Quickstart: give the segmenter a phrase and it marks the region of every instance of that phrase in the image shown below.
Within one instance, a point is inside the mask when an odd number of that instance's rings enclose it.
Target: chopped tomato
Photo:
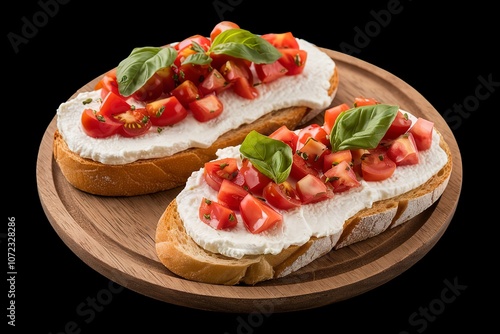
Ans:
[[[355,97],[353,105],[355,106],[353,107],[358,107],[362,106],[379,104],[380,103],[377,99],[373,98],[368,98],[361,96],[357,96],[359,97]]]
[[[298,42],[291,32],[287,32],[283,33],[270,33],[262,35],[260,36],[266,40],[275,47],[278,48],[283,48],[298,49],[300,48]]]
[[[331,145],[330,144],[329,136],[328,135],[324,128],[317,124],[311,124],[299,130],[298,137],[297,149],[300,149],[311,137],[316,140],[327,146]]]
[[[342,104],[336,106],[325,110],[323,127],[327,134],[331,134],[330,133],[334,126],[336,120],[339,114],[344,111],[348,110],[351,108],[346,103],[342,103]]]
[[[206,51],[208,50],[211,44],[211,40],[204,36],[197,34],[194,35],[187,38],[186,38],[174,46],[175,50],[181,51],[192,46],[193,42],[197,43],[199,45]]]
[[[113,118],[122,123],[122,127],[120,129],[120,134],[126,137],[133,137],[141,135],[147,132],[151,127],[152,123],[149,117],[145,108],[139,108],[137,109],[131,109],[119,114],[113,115]]]
[[[94,110],[88,108],[83,111],[81,118],[82,127],[84,132],[89,136],[95,138],[103,138],[108,137],[118,132],[122,125]]]
[[[279,128],[269,135],[269,137],[278,140],[280,140],[291,147],[293,153],[297,150],[296,149],[298,139],[298,135],[293,131],[289,129],[286,125],[284,125]]]
[[[235,210],[239,210],[239,205],[242,200],[248,193],[243,187],[227,179],[223,179],[217,196],[219,203],[223,204],[229,208]]]
[[[218,192],[224,179],[232,180],[237,177],[238,173],[238,169],[237,160],[234,158],[224,158],[204,163],[204,179],[210,187],[211,187]]]
[[[287,181],[278,184],[274,182],[270,182],[265,186],[263,190],[262,195],[267,202],[271,205],[279,209],[286,210],[292,209],[301,205],[301,201],[292,185]]]
[[[103,115],[110,118],[115,114],[119,114],[131,109],[131,105],[129,104],[117,94],[111,91],[110,91],[103,100],[99,112]]]
[[[419,160],[418,149],[414,139],[412,133],[408,133],[400,136],[392,141],[387,151],[387,156],[396,163],[397,166],[418,164]]]
[[[361,173],[364,180],[369,181],[379,181],[384,180],[390,177],[394,172],[396,168],[395,162],[388,158],[385,151],[375,149],[370,151],[369,149],[370,153],[364,154],[361,160]]]
[[[198,86],[198,91],[203,95],[213,94],[212,93],[218,94],[231,86],[231,85],[218,70],[214,68],[208,74],[202,82]]]
[[[145,84],[138,90],[132,94],[133,98],[139,101],[151,101],[156,99],[160,97],[163,92],[163,80],[161,76],[155,73],[151,78],[147,80]]]
[[[222,113],[223,109],[223,104],[216,95],[211,94],[203,97],[204,98],[197,99],[189,103],[189,108],[193,114],[194,118],[200,122],[205,122],[214,118],[218,116]]]
[[[187,80],[192,81],[195,85],[199,85],[209,75],[210,71],[210,65],[201,65],[189,63],[179,65],[178,70],[178,79],[180,83]]]
[[[155,73],[161,78],[163,85],[163,92],[165,93],[169,93],[176,87],[178,83],[178,79],[176,71],[171,67],[165,67],[159,70]]]
[[[322,168],[323,166],[324,157],[329,151],[327,146],[319,141],[312,137],[309,137],[304,145],[297,149],[296,154],[303,158],[307,163],[315,168]]]
[[[302,203],[306,204],[319,202],[333,197],[334,193],[330,187],[318,177],[311,174],[308,174],[296,183],[296,189]]]
[[[145,107],[147,113],[150,118],[153,125],[160,126],[166,126],[175,124],[179,122],[184,119],[188,115],[187,111],[184,107],[178,100],[175,96],[171,96],[165,98],[148,103]]]
[[[352,165],[353,161],[353,158],[351,150],[345,149],[347,150],[343,150],[334,152],[329,152],[324,156],[323,163],[323,172],[325,172],[334,166],[340,163],[340,162],[345,161]]]
[[[280,62],[276,61],[269,64],[261,63],[263,64],[254,64],[255,71],[258,77],[261,82],[266,83],[271,82],[280,78],[286,75],[288,71]]]
[[[199,216],[200,220],[217,230],[228,229],[232,228],[237,225],[237,218],[233,210],[230,209],[219,203],[210,200],[206,198],[202,198],[201,203],[199,209]]]
[[[323,174],[325,175],[326,181],[330,183],[333,187],[333,192],[337,193],[342,192],[360,186],[361,184],[357,179],[356,175],[350,165],[346,160],[342,160],[342,161],[335,165]]]
[[[234,92],[240,96],[247,99],[253,99],[258,96],[258,91],[253,85],[253,75],[248,65],[243,61],[239,59],[229,60],[221,67],[220,72],[226,79],[228,81],[232,83],[233,85]]]
[[[240,172],[243,176],[245,180],[245,188],[252,192],[252,193],[260,195],[263,189],[271,180],[271,179],[256,169],[248,159],[243,159],[241,169],[240,167]]]
[[[432,134],[434,126],[434,123],[428,120],[419,117],[413,126],[409,130],[413,135],[415,142],[417,146],[418,150],[426,150],[430,148],[432,143]]]
[[[196,85],[190,80],[184,81],[171,91],[171,94],[174,95],[185,108],[189,108],[189,103],[201,97],[198,89]]]
[[[212,31],[211,30],[210,37],[211,41],[215,41],[213,40],[222,32],[231,29],[239,29],[240,27],[236,23],[229,21],[222,21],[215,25],[215,26]]]
[[[395,118],[388,129],[382,140],[393,139],[397,138],[407,132],[410,127],[412,123],[413,122],[409,119],[407,114],[400,111],[398,111]]]
[[[301,49],[293,48],[283,48],[278,50],[283,54],[278,60],[287,70],[287,75],[296,75],[302,73],[305,67],[306,62],[307,58],[307,51]]]
[[[262,201],[251,194],[247,194],[240,203],[240,212],[244,223],[248,231],[254,234],[260,233],[274,226],[282,221],[282,215],[266,204]]]
[[[116,68],[105,73],[95,86],[94,89],[97,90],[101,89],[101,98],[104,99],[110,91],[114,93],[123,99],[126,99],[126,97],[122,96],[119,92],[118,84],[116,74]]]
[[[307,163],[302,157],[295,153],[292,157],[292,165],[290,173],[290,176],[296,180],[299,180],[306,176],[306,175],[311,174],[319,177],[319,173],[316,169],[309,165]]]

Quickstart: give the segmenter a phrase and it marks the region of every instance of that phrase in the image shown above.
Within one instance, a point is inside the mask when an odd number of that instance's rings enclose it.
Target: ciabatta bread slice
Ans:
[[[291,246],[276,255],[265,255],[245,256],[241,259],[236,259],[207,251],[194,242],[187,234],[182,221],[179,216],[175,199],[169,204],[158,222],[155,239],[156,251],[159,259],[171,272],[190,280],[214,284],[222,284],[226,285],[245,284],[253,285],[259,282],[271,279],[283,277],[307,265],[316,259],[330,252],[349,245],[378,235],[386,230],[397,226],[411,219],[424,211],[437,201],[444,191],[448,183],[452,169],[452,159],[450,148],[441,136],[440,145],[447,155],[447,162],[441,169],[424,184],[412,190],[393,198],[375,202],[372,207],[362,210],[345,222],[342,231],[336,234],[320,238],[312,238],[302,246]]]

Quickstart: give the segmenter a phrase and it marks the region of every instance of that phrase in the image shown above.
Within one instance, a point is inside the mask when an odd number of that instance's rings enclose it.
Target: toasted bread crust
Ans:
[[[263,134],[268,135],[283,125],[294,130],[305,118],[311,110],[302,106],[297,106],[274,111],[250,124],[243,124],[238,128],[222,135],[208,148],[192,148],[167,157],[141,160],[122,165],[108,165],[89,159],[81,157],[69,149],[59,131],[55,130],[53,145],[54,158],[68,182],[78,189],[92,194],[106,196],[131,196],[148,194],[171,189],[183,185],[192,172],[201,168],[206,161],[214,160],[216,151],[221,148],[240,144],[251,130],[255,130]],[[329,95],[334,96],[339,83],[338,71],[335,66],[334,75],[331,77]]]
[[[427,182],[415,189],[393,198],[376,202],[372,207],[362,210],[345,222],[342,231],[336,235],[320,238],[313,238],[303,245],[290,247],[275,255],[244,256],[240,261],[206,251],[197,244],[187,235],[182,222],[177,212],[177,204],[175,199],[170,203],[159,220],[156,231],[155,242],[157,255],[160,261],[171,271],[180,276],[191,280],[208,283],[229,285],[242,284],[254,284],[266,280],[283,277],[305,266],[326,253],[375,236],[390,228],[397,226],[416,216],[432,205],[443,193],[448,183],[452,169],[452,159],[450,148],[441,136],[440,145],[447,154],[448,158],[446,165]]]

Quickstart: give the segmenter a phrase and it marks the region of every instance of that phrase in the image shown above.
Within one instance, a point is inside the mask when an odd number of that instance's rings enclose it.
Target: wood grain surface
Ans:
[[[138,293],[169,303],[198,309],[227,312],[253,312],[257,306],[275,312],[285,312],[314,308],[350,298],[380,286],[405,271],[423,257],[436,244],[447,228],[456,209],[462,185],[462,163],[459,148],[453,134],[444,120],[429,102],[418,92],[399,78],[384,70],[361,60],[332,50],[322,49],[335,61],[339,69],[340,83],[334,104],[352,101],[355,96],[362,95],[376,98],[388,104],[396,104],[415,115],[432,120],[449,145],[453,156],[453,169],[447,189],[434,205],[407,223],[372,238],[330,253],[285,278],[260,283],[254,286],[223,286],[198,283],[183,279],[170,272],[158,260],[155,253],[154,236],[158,220],[168,204],[178,193],[180,189],[127,198],[104,197],[87,194],[74,188],[66,182],[53,158],[52,144],[56,123],[55,117],[47,128],[40,145],[37,162],[37,177],[38,191],[42,206],[53,228],[68,247],[89,266],[106,277]],[[75,93],[92,89],[99,77],[84,86]],[[309,123],[323,119],[321,114]]]

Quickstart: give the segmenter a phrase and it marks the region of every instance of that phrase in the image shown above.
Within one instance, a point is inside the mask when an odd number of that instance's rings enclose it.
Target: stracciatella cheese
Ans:
[[[217,192],[207,185],[203,178],[203,169],[194,172],[187,182],[185,187],[178,195],[176,199],[179,213],[188,234],[193,240],[206,250],[236,258],[240,258],[246,255],[269,254],[278,254],[284,249],[292,245],[301,245],[308,241],[311,237],[340,236],[345,221],[361,210],[372,206],[374,202],[394,197],[411,190],[425,183],[447,163],[447,153],[439,146],[440,136],[434,129],[432,146],[427,150],[419,152],[419,163],[415,165],[403,166],[398,166],[391,178],[381,181],[373,182],[361,181],[361,186],[342,193],[336,193],[333,198],[317,203],[304,205],[289,211],[281,211],[284,220],[277,227],[259,234],[253,234],[246,230],[240,213],[235,211],[238,221],[237,226],[230,230],[216,230],[200,220],[197,212],[203,197],[217,201]],[[239,146],[222,149],[217,152],[218,158],[232,157],[240,159]]]
[[[304,106],[312,109],[312,116],[330,106],[333,98],[328,92],[331,85],[330,80],[334,73],[335,63],[331,58],[312,44],[304,40],[298,39],[300,47],[308,52],[307,62],[303,72],[299,75],[284,77],[272,82],[256,86],[259,92],[259,97],[251,100],[240,97],[231,91],[225,91],[219,96],[224,106],[222,114],[216,118],[204,123],[196,121],[190,112],[184,120],[172,126],[166,127],[160,132],[154,127],[146,134],[139,137],[127,138],[117,135],[106,138],[91,138],[84,133],[81,124],[81,114],[85,108],[100,109],[100,91],[85,92],[81,93],[71,100],[60,105],[57,111],[57,123],[58,129],[71,151],[81,156],[101,163],[113,165],[130,163],[140,159],[158,158],[168,156],[190,148],[208,148],[221,135],[246,123],[251,123],[273,110],[296,106]],[[82,104],[88,100],[93,100],[88,104]]]

